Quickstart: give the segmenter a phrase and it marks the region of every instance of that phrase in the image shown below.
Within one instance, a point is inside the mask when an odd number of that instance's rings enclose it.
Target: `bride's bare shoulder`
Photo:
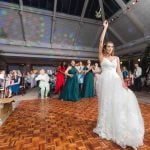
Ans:
[[[119,59],[119,57],[117,56],[113,56],[114,59]]]

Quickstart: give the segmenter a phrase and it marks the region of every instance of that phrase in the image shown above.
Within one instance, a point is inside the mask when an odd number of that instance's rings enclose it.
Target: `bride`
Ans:
[[[108,27],[108,21],[104,21],[103,25],[104,27],[103,31],[101,35],[99,47],[99,60],[101,64],[102,72],[97,82],[96,88],[97,90],[99,102],[98,107],[99,112],[97,121],[97,125],[95,129],[93,131],[100,136],[108,140],[111,140],[119,145],[123,148],[126,148],[126,146],[131,146],[134,150],[138,147],[143,144],[144,132],[144,125],[143,120],[137,100],[133,92],[126,87],[123,80],[122,75],[120,68],[120,61],[118,57],[114,56],[114,44],[111,42],[107,42],[105,46],[105,44],[103,44],[105,35]]]

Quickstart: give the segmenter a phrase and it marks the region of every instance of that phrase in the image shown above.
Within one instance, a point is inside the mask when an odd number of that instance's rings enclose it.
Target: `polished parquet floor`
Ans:
[[[53,99],[42,100],[44,101],[38,100],[22,101],[6,121],[0,128],[0,150],[121,150],[121,148],[112,142],[102,139],[92,132],[92,131],[96,124],[97,112],[97,98],[88,99],[84,99],[77,102],[73,102],[61,101],[57,99],[53,98]],[[143,146],[138,149],[141,150],[150,150],[150,105],[141,103],[140,106],[145,123],[146,132]],[[129,150],[132,150],[132,148],[125,148]]]

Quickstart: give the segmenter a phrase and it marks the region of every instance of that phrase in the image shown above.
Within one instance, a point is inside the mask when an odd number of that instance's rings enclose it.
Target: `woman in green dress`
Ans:
[[[82,94],[82,98],[87,98],[94,97],[94,75],[92,71],[91,61],[89,59],[87,62],[87,66],[84,67],[85,76],[84,77],[83,87]]]
[[[63,90],[62,90],[60,95],[60,99],[68,101],[75,101],[79,100],[79,87],[77,74],[77,70],[75,66],[75,62],[73,59],[71,62],[71,66],[69,66],[65,72],[65,74],[67,77]]]

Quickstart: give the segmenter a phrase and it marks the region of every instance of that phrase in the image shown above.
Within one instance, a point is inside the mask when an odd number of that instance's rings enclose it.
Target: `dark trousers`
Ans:
[[[137,91],[141,91],[142,87],[141,77],[139,77],[135,79],[134,82],[134,90]]]
[[[79,83],[79,92],[81,96],[83,85],[83,83]]]

